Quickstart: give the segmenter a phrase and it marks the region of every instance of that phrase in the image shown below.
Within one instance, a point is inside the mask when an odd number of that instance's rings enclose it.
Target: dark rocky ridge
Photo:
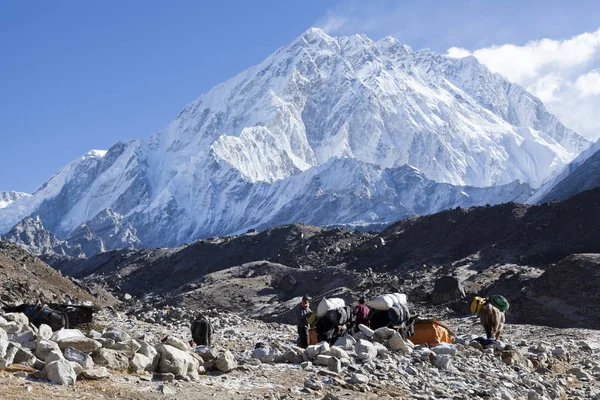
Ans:
[[[111,305],[116,303],[116,299],[103,289],[92,284],[86,285],[65,276],[18,246],[7,242],[0,242],[0,298],[4,304],[17,305],[23,303],[29,303],[38,301],[47,302],[72,302],[76,303],[91,302],[99,306]]]
[[[270,308],[260,306],[256,316],[265,319],[282,320],[296,297],[307,292],[310,296],[341,295],[351,300],[359,294],[377,294],[389,290],[406,292],[413,301],[430,301],[435,280],[443,276],[456,276],[463,282],[467,296],[497,292],[506,293],[516,307],[508,316],[510,322],[528,322],[559,326],[570,320],[582,327],[600,328],[600,322],[592,315],[575,318],[560,316],[566,308],[553,313],[548,308],[552,302],[533,302],[520,294],[524,287],[535,288],[542,276],[551,276],[552,265],[575,253],[600,253],[600,188],[577,195],[565,201],[532,206],[510,203],[495,206],[448,210],[440,213],[398,222],[380,234],[351,231],[339,228],[327,229],[295,224],[242,235],[201,241],[177,249],[151,249],[111,251],[85,260],[62,258],[48,259],[51,264],[66,273],[90,282],[100,283],[142,298],[176,304],[207,303],[233,310],[243,309],[249,304],[271,304]],[[600,289],[600,279],[583,273],[581,268],[572,268],[573,279],[587,281],[582,293]],[[287,273],[297,282],[292,291],[277,283]],[[467,299],[454,301],[450,306],[464,315]],[[564,301],[565,292],[549,288],[547,295]],[[525,311],[534,303],[534,311],[519,312],[520,303]],[[542,320],[531,315],[546,315]],[[224,296],[225,302],[214,296]]]

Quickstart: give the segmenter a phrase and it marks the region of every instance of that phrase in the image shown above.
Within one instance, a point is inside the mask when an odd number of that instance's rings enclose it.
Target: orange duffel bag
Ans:
[[[434,319],[429,319],[427,320],[419,320],[415,322],[414,327],[415,335],[407,339],[409,339],[414,344],[427,344],[430,348],[442,342],[452,343],[452,333],[448,327],[448,326]]]

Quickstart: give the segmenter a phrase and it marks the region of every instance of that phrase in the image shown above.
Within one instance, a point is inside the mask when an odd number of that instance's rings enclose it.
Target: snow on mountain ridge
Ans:
[[[0,191],[0,209],[5,207],[12,203],[13,202],[18,200],[23,197],[31,196],[30,194],[22,192],[10,191]]]
[[[536,186],[585,148],[589,142],[561,125],[535,97],[471,59],[453,59],[422,50],[416,52],[391,37],[374,42],[365,36],[332,38],[318,29],[311,29],[255,66],[222,83],[189,104],[165,130],[147,139],[115,144],[105,153],[92,152],[64,168],[26,201],[19,201],[0,211],[0,233],[28,214],[39,213],[46,227],[61,238],[108,207],[123,216],[137,231],[144,245],[179,244],[203,236],[278,223],[294,216],[300,222],[331,224],[363,220],[363,214],[378,222],[404,215],[429,212],[458,204],[461,191],[434,182],[483,187],[521,181]],[[389,182],[388,174],[407,164],[415,167],[429,183],[426,191],[419,179],[410,178],[411,187]],[[493,188],[482,190],[476,197],[489,203],[508,199]],[[323,180],[331,182],[328,202],[316,195]],[[393,197],[402,197],[408,206],[402,212]],[[405,193],[432,198],[410,200]]]

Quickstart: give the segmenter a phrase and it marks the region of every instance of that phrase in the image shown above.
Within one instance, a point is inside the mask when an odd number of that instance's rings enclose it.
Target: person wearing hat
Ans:
[[[365,304],[365,300],[364,296],[361,296],[357,304],[354,309],[355,321],[355,326],[358,327],[359,323],[369,327],[369,320],[368,316],[370,311],[368,306]]]
[[[308,348],[308,332],[309,326],[308,319],[312,312],[309,306],[309,299],[305,294],[302,298],[300,303],[296,307],[296,314],[297,320],[298,332],[300,339],[300,347],[304,348]]]

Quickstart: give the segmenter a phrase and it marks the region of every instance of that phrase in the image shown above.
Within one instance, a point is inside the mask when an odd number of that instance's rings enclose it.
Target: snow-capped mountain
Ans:
[[[529,185],[536,187],[589,146],[588,141],[565,127],[530,93],[488,70],[474,58],[453,59],[424,50],[414,51],[390,37],[375,42],[364,36],[333,38],[318,29],[310,29],[290,44],[281,48],[260,64],[219,85],[184,108],[172,124],[150,138],[115,144],[106,152],[93,151],[63,168],[30,197],[20,199],[0,210],[0,233],[31,213],[40,216],[48,229],[63,237],[108,208],[124,216],[147,247],[179,244],[202,237],[293,221],[323,224],[388,222],[413,213],[427,213],[462,204],[494,203],[528,196]],[[509,196],[497,186],[506,184],[512,191]]]
[[[554,200],[562,200],[581,192],[595,187],[600,185],[600,140],[591,146],[565,167],[557,175],[542,186],[527,202],[531,204],[546,202]]]
[[[0,191],[0,209],[5,207],[9,205],[11,203],[23,197],[30,196],[29,194],[21,192],[9,191]]]

